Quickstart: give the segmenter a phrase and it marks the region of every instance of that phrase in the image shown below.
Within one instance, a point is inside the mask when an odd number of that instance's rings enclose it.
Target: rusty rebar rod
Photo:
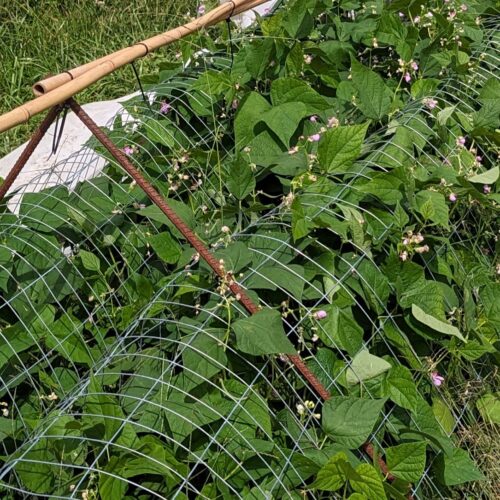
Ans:
[[[217,275],[226,283],[236,298],[247,310],[251,315],[256,313],[261,309],[251,299],[242,287],[236,282],[231,274],[226,272],[223,267],[197,235],[193,232],[168,204],[161,195],[144,177],[133,165],[125,153],[118,148],[72,97],[67,103],[76,115],[142,189],[148,197],[168,218]],[[323,399],[328,399],[330,394],[298,355],[288,355],[289,359],[303,375]]]
[[[0,187],[0,202],[1,202],[19,175],[36,148],[46,133],[48,129],[63,107],[58,105],[51,108],[39,126],[34,132],[25,148],[4,180],[4,181]]]
[[[70,98],[67,102],[75,114],[132,178],[148,197],[166,216],[219,277],[226,282],[234,296],[247,310],[251,315],[256,313],[261,309],[252,300],[241,286],[236,282],[231,274],[226,272],[223,267],[197,235],[187,225],[168,204],[162,196],[133,165],[125,153],[116,146],[74,99]],[[327,401],[331,397],[330,393],[318,378],[311,372],[300,355],[287,355],[288,359],[302,375],[322,400]],[[376,454],[373,444],[368,442],[361,447],[372,460],[376,460],[381,471],[390,481],[395,479],[389,470],[384,460]]]

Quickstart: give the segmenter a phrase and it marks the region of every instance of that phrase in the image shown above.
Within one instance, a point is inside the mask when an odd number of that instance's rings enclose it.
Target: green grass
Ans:
[[[54,74],[92,60],[183,23],[189,10],[195,12],[196,0],[180,2],[173,0],[133,0],[126,2],[122,0],[23,0],[16,0],[9,2],[0,2],[0,115],[34,97],[31,90],[32,83],[49,74]],[[93,85],[78,95],[80,103],[113,98],[135,91],[137,87],[131,67],[125,67]],[[25,125],[19,126],[0,136],[0,157],[27,139],[42,117],[38,116]],[[159,59],[165,58],[171,49],[160,50],[136,63],[140,74],[156,68]]]

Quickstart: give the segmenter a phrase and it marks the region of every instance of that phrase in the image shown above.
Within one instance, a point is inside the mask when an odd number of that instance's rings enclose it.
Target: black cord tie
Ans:
[[[54,129],[54,133],[52,143],[52,151],[50,156],[56,154],[58,148],[61,140],[67,115],[69,108],[69,104],[65,103],[61,106],[62,112],[62,118],[59,124],[60,111],[58,114],[55,121]]]
[[[152,109],[149,102],[149,101],[144,91],[138,72],[135,65],[133,61],[129,64],[131,64],[134,74],[138,83],[139,88],[144,102],[148,107],[152,112]]]

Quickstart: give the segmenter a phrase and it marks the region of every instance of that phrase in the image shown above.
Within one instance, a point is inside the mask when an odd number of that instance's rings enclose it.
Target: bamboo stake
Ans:
[[[129,47],[120,49],[120,50],[102,57],[95,60],[59,74],[50,76],[35,83],[32,87],[33,92],[36,96],[40,96],[74,79],[89,70],[127,50]]]
[[[130,48],[128,47],[72,69],[63,72],[59,74],[48,77],[35,83],[32,88],[35,95],[39,96],[51,91],[60,86],[74,79],[88,71],[110,59],[111,60]],[[235,6],[233,12],[229,11],[228,15],[237,15],[245,11],[253,8],[267,0],[242,0],[233,2]],[[170,31],[139,43],[148,46],[148,51],[155,50],[155,48],[150,48],[148,44],[158,38],[167,36],[171,33],[183,28],[183,25]],[[199,18],[198,21],[202,21],[207,16],[214,12],[215,9],[204,16]],[[228,4],[232,7],[233,3],[229,1]],[[228,17],[224,16],[221,20]],[[213,24],[219,21],[213,21]],[[204,25],[209,27],[209,24]]]
[[[233,15],[240,14],[265,2],[267,0],[233,0],[220,5],[206,14],[181,26],[121,50],[75,69],[50,78],[49,91],[35,99],[27,102],[5,114],[0,116],[0,133],[27,121],[32,117],[56,105],[60,104],[105,76],[113,72],[119,68],[136,60],[159,48],[178,40],[203,28],[211,26]]]

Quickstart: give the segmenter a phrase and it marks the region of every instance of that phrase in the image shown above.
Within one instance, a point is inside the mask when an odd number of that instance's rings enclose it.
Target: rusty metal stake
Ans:
[[[228,284],[229,288],[236,298],[247,310],[251,315],[256,313],[261,309],[251,299],[242,287],[236,282],[231,274],[226,272],[204,243],[200,239],[183,221],[168,204],[162,196],[143,176],[133,165],[125,153],[118,148],[74,99],[70,98],[67,103],[75,114],[142,189],[149,198],[168,218],[217,275]],[[325,401],[332,397],[329,392],[320,381],[309,369],[303,360],[299,355],[287,355],[289,360],[308,382],[320,397]],[[385,462],[381,457],[377,457],[378,466],[390,481],[395,479],[390,473]],[[373,461],[375,458],[375,451],[372,443],[366,443],[361,447]]]
[[[0,187],[0,202],[1,202],[31,156],[52,123],[62,109],[61,105],[57,105],[49,110],[49,111],[37,129],[36,129],[26,147],[20,156]]]
[[[250,298],[243,288],[236,282],[231,274],[226,272],[223,267],[206,246],[199,238],[184,222],[167,203],[162,196],[143,176],[133,165],[124,152],[117,147],[73,98],[67,102],[75,114],[110,153],[142,189],[153,203],[162,211],[213,270],[228,286],[239,302],[252,314],[257,313],[260,309]],[[304,376],[323,399],[328,399],[330,395],[321,383],[307,367],[299,355],[289,355],[289,359]]]

